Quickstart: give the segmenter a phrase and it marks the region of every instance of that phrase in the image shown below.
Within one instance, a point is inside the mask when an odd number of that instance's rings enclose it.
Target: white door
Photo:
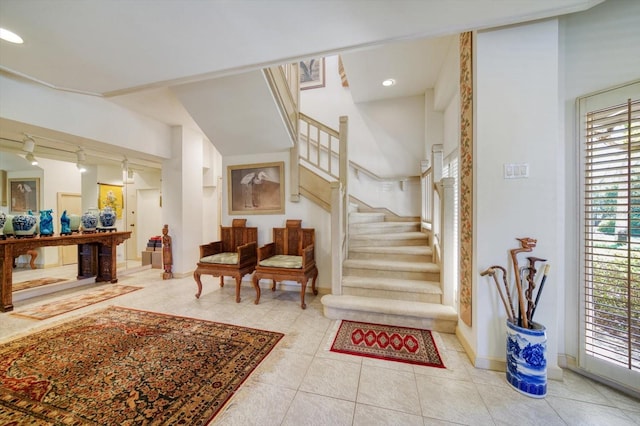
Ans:
[[[137,206],[138,210],[142,216],[137,225],[137,234],[139,251],[145,250],[149,238],[153,236],[162,236],[162,224],[160,200],[160,189],[141,189],[137,191]],[[141,257],[141,253],[136,254]]]
[[[640,299],[637,292],[640,287],[640,195],[640,130],[640,82],[617,89],[582,98],[579,103],[581,183],[583,191],[582,228],[580,306],[580,338],[579,367],[589,372],[640,391]]]
[[[137,214],[138,210],[137,201],[137,192],[135,189],[129,190],[130,185],[125,187],[126,191],[125,212],[125,231],[131,231],[131,237],[125,241],[126,259],[135,261],[140,259],[140,255],[137,242]]]

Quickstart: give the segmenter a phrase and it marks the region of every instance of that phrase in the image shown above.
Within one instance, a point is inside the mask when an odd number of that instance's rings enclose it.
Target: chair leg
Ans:
[[[272,281],[272,284],[271,288],[272,292],[275,292],[276,288],[276,281],[274,278]]]
[[[305,299],[305,295],[307,283],[307,279],[305,275],[301,281],[301,307],[302,309],[306,309]]]
[[[318,271],[316,267],[313,272],[312,281],[312,291],[314,295],[318,295],[318,291],[316,287],[316,282],[318,274]]]
[[[256,292],[256,298],[254,302],[254,304],[258,304],[259,303],[260,295],[260,288],[256,279],[255,274],[254,275],[252,278],[252,283],[254,288]]]
[[[237,275],[236,278],[236,292],[235,290],[236,296],[236,303],[240,303],[241,299],[240,295],[241,287],[241,283],[242,277],[241,275]]]
[[[224,277],[222,274],[220,277],[220,286],[221,288],[224,287]]]
[[[202,285],[200,276],[201,276],[200,272],[196,269],[196,270],[193,275],[195,280],[198,287],[198,290],[195,296],[197,298],[199,298],[201,294],[202,290]]]
[[[254,304],[258,304],[260,299],[261,293],[261,291],[259,285],[259,279],[257,275],[255,273],[252,279],[252,280],[254,288],[256,291],[256,298],[254,302]]]

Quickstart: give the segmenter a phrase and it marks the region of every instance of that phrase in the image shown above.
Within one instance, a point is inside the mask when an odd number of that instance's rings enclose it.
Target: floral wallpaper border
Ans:
[[[460,317],[465,324],[472,327],[472,278],[473,234],[473,90],[472,35],[471,31],[460,34],[460,85],[461,107],[460,162],[460,251],[459,255],[460,263]]]

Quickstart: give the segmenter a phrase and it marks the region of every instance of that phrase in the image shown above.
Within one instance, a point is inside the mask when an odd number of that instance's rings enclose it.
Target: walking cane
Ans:
[[[550,268],[550,266],[548,263],[545,267],[539,290],[538,291],[536,296],[534,305],[531,313],[530,320],[533,321],[533,317],[537,308],[540,297]]]
[[[509,321],[513,322],[513,318],[510,309],[510,303],[507,302],[503,293],[500,287],[500,285],[496,276],[494,267],[491,267],[486,270],[480,273],[481,276],[490,275],[493,279],[496,285],[499,294],[501,298],[504,305],[507,316]]]
[[[536,245],[537,240],[527,237],[523,238],[516,238],[521,244],[522,247],[510,250],[510,252],[513,264],[516,284],[516,288],[518,292],[519,310],[523,313],[522,320],[522,327],[528,330],[528,321],[526,317],[525,302],[525,298],[519,274],[519,269],[518,265],[517,254],[521,252],[531,252]]]

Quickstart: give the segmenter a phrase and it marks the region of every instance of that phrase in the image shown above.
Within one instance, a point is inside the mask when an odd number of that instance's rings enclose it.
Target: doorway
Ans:
[[[66,211],[68,215],[73,214],[80,216],[82,215],[82,211],[81,194],[73,193],[57,193],[57,211],[62,212]],[[59,264],[63,265],[77,264],[77,246],[61,246],[58,253],[59,259]]]

